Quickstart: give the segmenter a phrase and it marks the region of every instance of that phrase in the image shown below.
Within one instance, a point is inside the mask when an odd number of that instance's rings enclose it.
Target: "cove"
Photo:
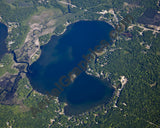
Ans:
[[[1,60],[4,54],[8,51],[7,48],[5,41],[8,35],[8,29],[6,25],[1,23],[0,24],[0,60]]]
[[[111,25],[101,21],[80,21],[75,23],[68,26],[66,31],[63,35],[57,36],[52,36],[50,41],[45,45],[41,47],[41,54],[40,58],[29,67],[29,71],[27,75],[33,88],[38,91],[45,94],[46,91],[51,91],[55,87],[54,83],[58,81],[61,76],[66,75],[75,67],[77,67],[77,64],[82,60],[84,60],[81,55],[87,55],[89,48],[94,49],[95,46],[99,45],[100,41],[103,40],[110,41],[109,32],[113,29]],[[107,103],[113,94],[113,88],[110,88],[108,82],[101,81],[100,79],[90,76],[84,72],[78,77],[77,77],[73,83],[64,89],[64,90],[59,97],[60,102],[67,102],[68,106],[65,109],[65,114],[75,114],[83,112],[95,106],[104,102]]]

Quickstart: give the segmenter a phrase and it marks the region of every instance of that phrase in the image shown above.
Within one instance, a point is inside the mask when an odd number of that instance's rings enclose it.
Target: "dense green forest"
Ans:
[[[99,60],[105,56],[107,59],[103,63],[108,62],[108,64],[102,68],[103,67],[98,66],[99,61],[95,63],[96,67],[95,71],[99,71],[110,72],[110,77],[112,82],[118,80],[120,75],[121,76],[123,75],[129,80],[122,91],[117,103],[117,108],[112,107],[113,103],[98,107],[97,109],[89,111],[82,116],[75,116],[69,117],[64,115],[59,114],[64,107],[64,103],[57,103],[56,100],[51,100],[49,104],[43,109],[37,113],[36,118],[33,118],[31,112],[28,108],[33,106],[39,108],[37,107],[42,106],[37,103],[43,103],[47,97],[44,97],[33,91],[31,86],[26,78],[19,81],[19,87],[17,93],[20,99],[23,99],[23,105],[11,106],[4,107],[4,105],[1,105],[1,111],[0,115],[1,119],[1,126],[6,126],[5,120],[10,122],[8,123],[14,127],[24,126],[27,127],[44,127],[50,123],[50,119],[55,118],[54,123],[50,126],[54,128],[63,127],[94,127],[108,127],[114,128],[118,127],[133,128],[151,128],[158,127],[160,123],[159,121],[160,109],[159,110],[160,102],[160,64],[160,48],[159,44],[160,38],[160,34],[153,35],[151,31],[147,31],[140,35],[137,26],[131,32],[133,38],[126,42],[126,36],[120,35],[121,39],[116,42],[115,46],[110,46],[107,53],[99,57]],[[150,44],[150,49],[145,48]],[[109,49],[116,49],[114,52]],[[6,115],[4,116],[4,110]],[[107,110],[107,113],[104,112]],[[23,113],[20,111],[24,111]],[[83,122],[82,124],[79,122]],[[112,54],[109,53],[112,52]]]
[[[89,128],[87,127],[96,128],[156,128],[160,127],[160,51],[160,33],[153,33],[153,31],[143,31],[143,29],[138,27],[133,27],[133,29],[127,29],[124,33],[120,33],[112,46],[109,46],[106,53],[96,58],[96,60],[91,62],[90,65],[94,72],[101,73],[101,72],[110,80],[111,84],[116,86],[118,90],[121,85],[119,81],[120,76],[125,76],[128,80],[124,87],[121,91],[119,96],[114,95],[109,103],[98,106],[86,112],[79,115],[67,116],[64,113],[65,103],[59,103],[57,98],[50,99],[47,95],[42,95],[34,90],[30,84],[28,79],[24,73],[21,74],[22,78],[17,82],[18,87],[16,91],[14,99],[16,104],[8,105],[0,104],[0,127],[3,128],[9,127],[22,128],[48,128],[46,127],[55,128]],[[12,50],[20,48],[24,41],[29,30],[29,27],[27,23],[29,18],[37,12],[39,7],[43,7],[47,9],[56,8],[60,9],[64,15],[69,19],[68,21],[74,22],[81,19],[88,19],[90,20],[97,19],[101,16],[97,12],[113,8],[119,20],[129,14],[133,16],[134,20],[133,24],[137,24],[137,21],[148,8],[158,10],[160,9],[157,5],[158,0],[96,0],[92,1],[86,0],[71,0],[72,4],[77,6],[77,8],[70,8],[71,12],[68,14],[67,8],[58,3],[58,0],[44,0],[40,2],[37,0],[0,0],[0,17],[2,17],[2,22],[9,25],[9,22],[13,23],[15,22],[17,26],[13,28],[11,33],[8,34],[7,42],[14,41],[10,48]],[[14,62],[12,54],[6,54],[0,62],[0,76],[4,75],[7,72],[13,75],[19,72],[13,66]],[[52,34],[48,34],[39,37],[39,40],[42,45],[49,41]],[[55,29],[57,33],[61,32],[64,28],[64,25],[59,24],[59,26]],[[112,21],[113,15],[108,13],[103,16]],[[34,107],[39,109],[34,118],[33,111],[30,110]],[[129,6],[124,6],[124,1],[131,5]],[[114,106],[116,100],[116,105],[117,107]],[[45,103],[48,101],[49,105]],[[5,90],[6,92],[11,90]],[[109,21],[104,19],[103,19],[105,21]]]
[[[96,70],[102,70],[105,72],[111,72],[110,78],[111,76],[113,82],[119,78],[119,76],[123,75],[128,78],[128,81],[118,100],[117,106],[119,107],[114,110],[118,113],[115,115],[121,115],[119,119],[113,120],[115,117],[114,113],[110,113],[110,116],[106,115],[105,118],[107,119],[112,117],[111,121],[107,120],[103,122],[109,124],[114,122],[113,126],[122,127],[152,127],[145,122],[149,122],[148,121],[152,122],[158,126],[159,126],[160,122],[159,118],[160,110],[159,108],[160,104],[160,76],[160,53],[159,55],[160,47],[160,34],[153,35],[151,31],[147,31],[140,35],[136,27],[131,33],[133,37],[130,41],[125,41],[122,36],[122,39],[116,42],[116,48],[123,48],[117,50],[110,55],[108,51],[107,60],[108,64],[103,68],[96,66]],[[146,46],[152,46],[147,49]],[[123,103],[127,104],[127,106],[124,106]],[[120,121],[123,120],[123,123]],[[101,56],[103,57],[107,55]],[[133,126],[133,122],[135,123]]]

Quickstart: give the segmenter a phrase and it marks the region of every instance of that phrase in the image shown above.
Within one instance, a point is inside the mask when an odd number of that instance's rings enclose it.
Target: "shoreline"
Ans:
[[[48,44],[52,37],[53,36],[62,36],[67,30],[68,26],[69,26],[78,22],[85,21],[92,21],[90,22],[95,21],[99,21],[97,22],[101,21],[99,22],[104,22],[112,26],[113,27],[112,25],[105,21],[99,20],[91,20],[85,19],[83,20],[78,20],[72,23],[68,23],[65,27],[65,28],[62,33],[58,34],[60,35],[55,34],[51,35],[51,36],[49,40],[46,44]],[[35,90],[36,89],[32,89],[32,91],[38,93],[39,95],[46,96],[44,95],[49,96],[46,94],[44,94]],[[32,63],[27,63],[30,64],[26,67],[28,67],[27,70],[30,66],[30,65],[34,64]],[[42,55],[40,54],[36,61],[38,60],[38,58]],[[40,52],[41,50],[41,48],[39,47]],[[29,71],[25,72],[25,75],[27,72]],[[21,76],[21,72],[19,72],[20,74]],[[94,74],[93,76],[95,77]],[[19,63],[21,63],[20,61]],[[33,56],[34,56],[34,55],[33,54]],[[24,63],[24,62],[23,61],[23,63]],[[29,82],[30,84],[30,81]],[[31,86],[32,86],[32,85],[31,84]],[[65,103],[65,102],[64,101],[64,103]],[[103,105],[103,104],[102,103],[102,105]],[[96,105],[96,107],[97,107],[97,106]],[[93,109],[94,111],[94,108]]]
[[[48,42],[43,45],[47,45],[50,41],[53,36],[57,36],[58,37],[63,35],[68,29],[67,29],[69,26],[74,24],[78,22],[85,21],[92,21],[90,22],[95,21],[96,21],[100,22],[98,21],[106,23],[113,27],[114,28],[116,27],[112,24],[106,21],[100,20],[93,20],[85,19],[83,20],[76,20],[75,22],[71,23],[66,22],[69,24],[65,25],[65,26],[64,30],[59,34],[55,34],[54,31],[52,35],[51,33],[51,36]],[[41,54],[41,47],[40,49],[41,46],[37,48],[37,51],[40,51],[39,57],[37,58],[38,59],[33,62],[29,63],[29,67],[30,66],[36,61],[40,58]],[[36,54],[32,55],[32,58],[34,55]],[[40,43],[40,42],[39,41],[39,43]]]
[[[85,19],[81,20],[76,20],[76,21],[72,23],[68,23],[65,27],[65,29],[63,30],[64,31],[59,34],[55,34],[51,35],[50,39],[49,40],[45,45],[47,45],[50,41],[53,36],[62,36],[68,29],[67,28],[71,25],[75,24],[75,23],[83,21],[81,22],[86,21],[88,21],[93,22],[91,21],[103,22],[107,24],[108,24],[114,28],[113,25],[105,21],[101,20],[94,20]],[[94,75],[92,75],[93,77],[97,78],[99,78]],[[100,81],[104,81],[105,80],[100,78]],[[47,95],[48,96],[47,94],[43,94],[39,92],[37,92],[43,95]],[[29,64],[29,66],[33,65],[31,64],[33,63]],[[41,47],[39,50],[41,51]],[[39,58],[41,55],[40,53]],[[33,89],[33,90],[37,91],[34,89]],[[86,74],[88,75],[87,72]],[[111,85],[110,87],[112,87]],[[36,59],[36,61],[37,61],[37,60]]]
[[[113,28],[111,25],[105,22],[100,20],[93,20],[93,21],[92,20],[88,20],[86,19],[86,20],[77,20],[77,21],[71,24],[71,23],[69,23],[66,25],[66,27],[61,34],[58,35],[57,34],[55,34],[50,37],[52,38],[53,36],[62,36],[66,32],[66,30],[68,30],[69,25],[71,25],[77,23],[77,22],[81,22],[81,21],[83,22],[83,21],[90,21],[91,22],[95,21],[99,23],[100,22],[102,24],[107,26],[109,26],[107,27],[108,28],[108,27],[111,28],[112,31],[112,28]],[[111,31],[108,31],[108,33]],[[50,42],[50,41],[47,41]],[[45,43],[48,44],[48,43]],[[100,80],[101,81],[102,79]],[[105,32],[107,32],[105,31]],[[94,77],[96,77],[94,76]],[[113,91],[114,92],[114,90]],[[110,29],[109,29],[110,30]],[[108,36],[107,36],[108,37]],[[50,39],[51,40],[51,39]],[[102,45],[102,44],[101,44]],[[111,86],[110,86],[111,87]],[[113,88],[112,88],[113,89]],[[112,94],[113,95],[113,94]],[[47,95],[48,96],[48,95]]]

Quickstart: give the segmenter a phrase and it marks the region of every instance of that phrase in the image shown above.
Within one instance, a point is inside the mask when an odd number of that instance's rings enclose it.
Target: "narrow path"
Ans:
[[[68,2],[57,0],[57,2],[67,5],[70,5],[72,7],[77,7],[77,6],[72,4]]]

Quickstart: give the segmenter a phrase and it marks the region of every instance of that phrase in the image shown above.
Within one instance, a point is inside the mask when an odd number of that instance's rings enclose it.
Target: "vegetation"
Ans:
[[[28,7],[20,8],[16,6],[13,5],[15,4],[8,4],[4,2],[0,1],[0,12],[2,19],[6,22],[22,22],[28,18],[28,16],[29,16],[37,9],[33,7]]]
[[[19,73],[18,72],[18,70],[14,69],[13,65],[14,63],[13,58],[11,54],[5,54],[1,60],[0,63],[0,76],[4,75],[6,72],[13,74]]]
[[[112,118],[111,122],[107,120],[104,123],[110,124],[112,122],[111,126],[118,127],[138,127],[136,126],[143,127],[152,127],[148,124],[146,124],[147,121],[152,122],[158,126],[160,123],[157,114],[160,113],[159,105],[160,101],[159,102],[160,95],[158,94],[160,91],[160,69],[159,65],[160,63],[160,58],[159,54],[160,48],[159,49],[160,34],[153,35],[152,32],[148,31],[144,32],[142,36],[138,33],[136,27],[132,32],[133,38],[127,42],[123,39],[116,42],[116,47],[112,47],[112,49],[121,48],[116,50],[110,54],[108,53],[100,58],[106,57],[107,64],[102,69],[97,62],[96,67],[97,72],[99,71],[110,72],[110,78],[114,85],[114,81],[118,80],[120,76],[124,75],[128,80],[127,84],[122,92],[117,104],[118,108],[113,110],[118,111],[116,115],[119,114],[119,119],[116,119],[113,112],[109,117],[106,115],[105,119]],[[135,120],[136,125],[133,126],[131,121]],[[123,123],[117,123],[121,120],[123,120]],[[150,49],[145,46],[151,45]],[[127,103],[127,106],[124,106],[123,103]],[[129,118],[129,120],[125,120],[125,118]],[[123,111],[119,111],[120,108]],[[142,45],[142,41],[144,44]],[[114,117],[115,120],[113,122]]]
[[[64,31],[65,27],[64,25],[61,25],[57,26],[55,31],[53,32],[58,35],[60,34]]]
[[[64,103],[59,103],[54,99],[50,101],[50,104],[46,104],[46,108],[38,112],[36,118],[32,118],[32,114],[29,108],[33,106],[38,107],[38,103],[43,103],[40,101],[47,100],[47,97],[39,94],[33,91],[31,91],[32,89],[26,78],[19,81],[19,86],[17,92],[19,99],[22,99],[23,103],[29,109],[25,109],[29,112],[22,113],[21,111],[25,111],[19,105],[10,107],[10,106],[5,107],[1,105],[1,113],[0,117],[3,117],[3,112],[8,113],[7,118],[6,117],[1,120],[5,122],[1,125],[6,127],[7,120],[11,126],[16,127],[22,126],[29,127],[44,127],[49,125],[47,124],[51,124],[51,127],[55,128],[62,127],[70,127],[68,126],[77,127],[114,127],[112,128],[121,127],[136,127],[145,128],[158,127],[160,123],[158,117],[156,116],[160,114],[159,106],[160,100],[159,94],[160,90],[159,82],[160,82],[160,69],[159,65],[160,61],[160,49],[159,44],[160,38],[160,34],[153,35],[151,31],[147,31],[140,35],[138,31],[142,30],[134,26],[134,28],[131,32],[133,38],[127,42],[125,36],[121,35],[121,40],[117,41],[115,47],[114,45],[108,48],[108,52],[102,56],[98,57],[99,61],[96,61],[94,68],[95,72],[99,72],[102,70],[105,72],[110,72],[109,78],[111,78],[111,82],[113,83],[118,80],[120,75],[121,76],[123,75],[129,80],[122,91],[117,103],[117,108],[112,107],[113,103],[108,104],[91,111],[88,113],[86,113],[82,116],[74,116],[70,118],[62,114],[64,106]],[[99,63],[104,64],[103,63],[107,62],[109,63],[102,68]],[[146,49],[146,45],[151,45],[150,49]],[[117,49],[113,51],[109,51],[112,49]],[[150,85],[156,83],[153,87]],[[142,45],[141,42],[146,42]],[[106,60],[103,58],[106,57]],[[109,53],[112,52],[112,54]]]
[[[12,33],[9,33],[7,41],[10,42],[11,41],[14,43],[10,45],[10,49],[13,50],[20,48],[20,47],[23,43],[25,40],[27,34],[29,30],[29,27],[24,25],[22,25],[20,24],[17,28],[13,28],[12,31]]]
[[[114,44],[108,48],[106,53],[101,56],[95,58],[96,61],[92,61],[90,64],[90,68],[95,72],[100,74],[103,70],[104,77],[110,79],[111,83],[117,87],[121,86],[120,81],[119,83],[120,76],[125,76],[128,81],[121,92],[119,97],[114,96],[109,104],[104,104],[80,115],[67,116],[63,113],[65,105],[64,103],[59,103],[57,99],[50,99],[45,95],[43,95],[33,90],[26,76],[22,75],[23,76],[18,83],[18,87],[15,94],[17,99],[17,105],[0,105],[0,127],[11,127],[37,128],[35,127],[44,128],[49,127],[54,128],[70,127],[77,128],[89,128],[87,127],[96,128],[98,127],[103,128],[156,128],[160,127],[160,94],[160,38],[160,33],[153,34],[152,31],[144,31],[141,36],[142,29],[138,27],[133,27],[133,29],[125,31],[132,36],[130,37],[123,33],[119,34],[118,40]],[[124,17],[128,13],[133,16],[136,23],[138,17],[148,8],[152,8],[157,9],[157,0],[143,0],[145,1],[137,0],[95,0],[92,2],[88,0],[83,0],[79,1],[75,0],[71,0],[72,4],[76,5],[78,8],[71,8],[71,14],[67,14],[67,8],[58,4],[58,2],[53,0],[37,2],[40,0],[0,0],[0,15],[5,23],[12,22],[16,22],[18,27],[13,27],[11,32],[7,41],[11,41],[15,42],[10,46],[11,50],[14,50],[20,47],[24,40],[29,29],[26,23],[29,17],[41,7],[48,8],[59,8],[63,13],[63,17],[58,18],[59,22],[55,33],[60,33],[64,30],[63,21],[73,22],[82,19],[98,19],[100,15],[95,12],[105,10],[114,8],[115,12],[119,12],[118,17],[120,20],[120,15]],[[13,66],[14,63],[12,54],[6,54],[0,62],[0,76],[1,76],[8,72],[12,74],[19,73]],[[49,100],[50,103],[45,105],[42,112],[40,107],[37,115],[33,118],[32,112],[29,108],[34,107],[44,106],[39,104]],[[41,45],[49,41],[51,34],[47,34],[39,38]],[[104,17],[111,19],[115,16],[109,14],[105,14]],[[124,7],[124,2],[132,5],[133,6]],[[115,103],[117,99],[117,107],[113,107]]]
[[[23,99],[27,98],[27,97],[30,93],[32,89],[31,85],[29,83],[27,78],[22,78],[24,79],[20,79],[20,82],[19,80],[18,85],[19,85],[17,91],[16,92],[17,94],[19,99]]]
[[[40,37],[39,38],[40,44],[43,45],[49,42],[50,38],[51,38],[51,34],[46,34],[48,35],[44,35]]]

